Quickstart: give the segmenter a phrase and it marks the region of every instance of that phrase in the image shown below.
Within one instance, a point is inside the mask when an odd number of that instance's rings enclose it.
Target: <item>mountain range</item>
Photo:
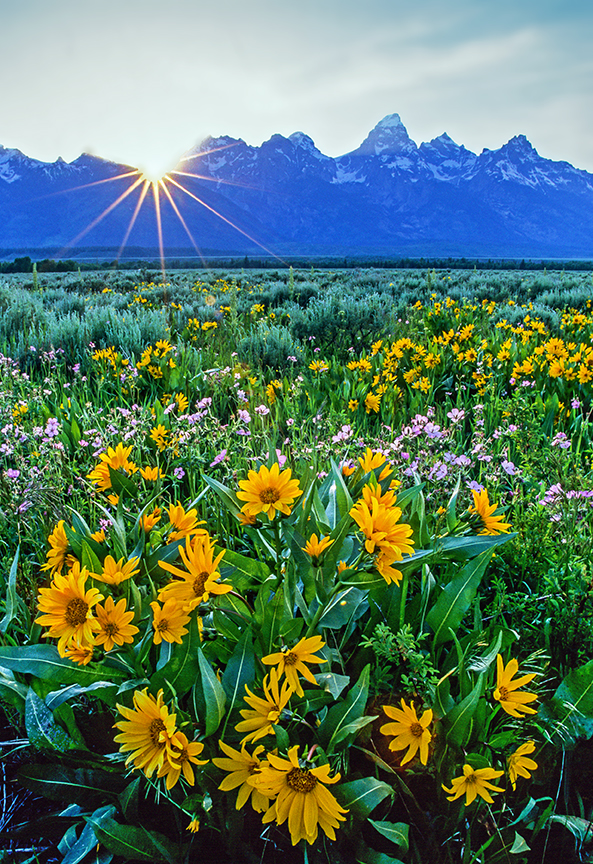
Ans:
[[[161,236],[165,254],[211,254],[342,255],[568,258],[593,258],[593,174],[540,156],[523,134],[514,137],[499,149],[473,153],[444,134],[418,146],[409,136],[398,114],[384,116],[356,150],[335,158],[324,155],[307,134],[275,135],[257,147],[228,136],[207,139],[186,154],[175,171],[168,174],[159,189],[157,208],[154,188],[145,184],[136,169],[86,154],[67,164],[62,158],[51,164],[32,159],[15,149],[0,148],[0,255],[35,250],[38,256],[88,253],[112,257],[124,244],[129,254],[154,253]]]

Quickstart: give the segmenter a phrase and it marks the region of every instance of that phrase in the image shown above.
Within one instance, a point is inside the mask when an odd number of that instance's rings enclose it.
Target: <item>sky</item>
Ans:
[[[593,2],[585,0],[364,0],[153,0],[0,0],[0,143],[43,161],[74,160],[82,151],[135,166],[156,178],[175,166],[180,156],[208,136],[230,135],[257,146],[275,133],[306,132],[325,155],[337,156],[356,148],[383,116],[397,112],[417,145],[444,132],[474,152],[500,147],[515,135],[524,134],[543,157],[566,161],[593,173]]]

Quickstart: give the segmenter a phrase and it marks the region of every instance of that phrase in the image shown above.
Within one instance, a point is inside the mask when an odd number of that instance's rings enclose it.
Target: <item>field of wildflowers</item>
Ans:
[[[168,281],[145,274],[11,276],[0,287],[0,693],[4,808],[0,828],[0,861],[75,864],[165,862],[234,861],[388,864],[485,864],[588,861],[593,851],[593,518],[593,290],[591,276],[521,272],[290,271],[180,272]]]

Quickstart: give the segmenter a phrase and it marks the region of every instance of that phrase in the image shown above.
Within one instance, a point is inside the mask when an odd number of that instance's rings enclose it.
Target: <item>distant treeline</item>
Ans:
[[[235,257],[212,257],[202,260],[182,258],[166,260],[166,270],[205,269],[275,269],[292,266],[296,269],[312,268],[323,269],[374,269],[496,270],[545,270],[588,271],[593,269],[593,260],[572,260],[556,259],[544,260],[491,258],[487,259],[442,257],[436,258],[426,257],[414,258],[410,257],[376,258],[359,256],[345,257],[315,257],[311,256],[279,258],[269,257],[251,257],[246,255]],[[0,262],[0,273],[31,273],[35,269],[38,273],[87,271],[134,270],[145,267],[161,268],[161,260],[149,257],[122,261],[65,260],[44,259],[35,261],[29,256],[17,257],[11,262]]]

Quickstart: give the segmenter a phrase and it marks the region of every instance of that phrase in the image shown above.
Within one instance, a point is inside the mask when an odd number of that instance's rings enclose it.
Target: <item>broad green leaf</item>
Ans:
[[[150,689],[155,696],[160,688],[169,694],[171,686],[177,696],[181,697],[191,689],[199,673],[198,656],[200,640],[197,617],[193,615],[188,626],[188,632],[181,644],[174,645],[171,659],[151,677]]]
[[[364,819],[387,797],[394,794],[391,786],[384,782],[369,776],[364,778],[332,787],[332,791],[340,804],[355,816]]]
[[[450,630],[456,631],[474,599],[479,585],[491,557],[491,550],[487,550],[468,562],[454,578],[442,590],[435,604],[429,611],[426,617],[426,623],[434,630],[433,644],[437,645],[451,639]]]
[[[327,604],[318,625],[321,629],[325,627],[332,629],[336,629],[341,627],[348,622],[353,615],[358,618],[368,609],[368,602],[366,599],[366,592],[352,586],[350,586],[333,597]]]
[[[446,553],[447,556],[460,561],[469,559],[488,551],[492,551],[495,547],[503,544],[517,536],[517,533],[492,536],[484,535],[477,536],[473,535],[467,536],[438,538],[435,542],[435,553]]]
[[[350,677],[333,673],[327,672],[314,675],[315,679],[320,686],[321,687],[332,695],[334,699],[338,698],[344,689],[350,682]]]
[[[251,629],[248,629],[236,646],[234,651],[229,660],[222,679],[222,685],[229,701],[229,713],[237,701],[242,700],[245,694],[245,685],[251,685],[255,677],[255,657],[252,639]]]
[[[369,819],[370,824],[381,834],[395,844],[401,847],[404,851],[408,851],[409,845],[409,825],[401,822],[395,823],[387,821],[376,821]]]
[[[283,624],[292,617],[285,603],[285,594],[282,584],[274,591],[275,579],[270,579],[261,586],[256,597],[256,618],[260,627],[260,641],[262,649],[262,657],[274,651],[274,644]]]
[[[352,586],[357,588],[370,590],[380,588],[385,586],[385,579],[379,573],[375,572],[356,571],[350,574],[345,571],[341,576],[341,583],[345,586]]]
[[[114,696],[119,684],[108,681],[99,681],[86,686],[81,686],[78,684],[73,684],[48,693],[44,701],[50,711],[54,711],[63,703],[75,697],[90,692],[107,688],[113,689]]]
[[[577,840],[581,844],[587,840],[591,841],[591,822],[586,819],[574,816],[556,815],[552,815],[549,819],[550,822],[556,822],[567,828]]]
[[[483,674],[480,675],[477,683],[471,693],[451,710],[448,713],[444,719],[446,722],[445,738],[447,742],[461,747],[467,744],[472,721],[480,698],[482,694],[483,680]]]
[[[127,676],[124,672],[102,663],[90,664],[86,666],[77,665],[67,658],[61,658],[55,646],[48,644],[19,646],[0,648],[0,666],[17,671],[22,674],[30,674],[52,684],[77,684],[84,686],[100,681],[110,680],[117,684]]]
[[[232,490],[214,478],[203,474],[203,479],[218,496],[228,510],[236,517],[240,512],[244,502],[240,501]]]
[[[91,825],[86,823],[77,841],[70,848],[60,864],[79,864],[83,859],[97,847],[97,838]],[[92,817],[97,822],[112,817],[116,811],[112,805],[99,808],[93,812]]]
[[[370,724],[377,719],[379,715],[367,716],[360,717],[337,730],[332,739],[329,745],[337,746],[342,741],[350,735],[356,735],[361,729]]]
[[[264,562],[241,554],[227,549],[220,565],[222,573],[226,567],[234,568],[230,575],[230,581],[233,582],[232,573],[234,571],[238,571],[238,573],[249,577],[249,584],[253,584],[253,582],[263,582],[270,574],[270,569]]]
[[[530,848],[523,837],[516,832],[515,831],[515,835],[513,844],[509,851],[510,854],[524,854],[530,851]]]
[[[110,772],[99,769],[83,769],[54,764],[33,764],[25,766],[18,771],[19,782],[28,789],[51,800],[76,804],[91,807],[104,804],[106,798],[117,796],[122,791],[128,782],[121,773]]]
[[[95,820],[92,815],[86,819],[93,829],[98,841],[115,854],[123,856],[125,861],[156,862],[164,862],[170,864],[184,860],[180,849],[165,836],[139,827],[121,824],[112,819]]]
[[[109,475],[113,491],[113,494],[120,495],[124,493],[135,499],[138,495],[138,487],[135,481],[121,472],[112,468],[110,464],[108,467]]]
[[[33,689],[29,688],[25,702],[25,722],[27,735],[32,746],[38,749],[55,750],[62,752],[75,747],[75,743],[70,737],[56,722],[52,713],[47,707],[42,699],[37,695]]]
[[[333,705],[330,709],[325,719],[318,729],[318,734],[321,745],[325,748],[327,753],[332,753],[333,745],[337,743],[336,738],[342,728],[347,726],[363,716],[368,699],[368,694],[370,671],[370,665],[367,665],[362,671],[358,681],[349,691],[345,700]]]
[[[593,659],[583,666],[570,672],[563,680],[552,697],[552,706],[560,724],[568,727],[574,735],[590,739],[593,735]]]
[[[4,635],[12,621],[16,618],[19,605],[19,599],[16,588],[16,582],[20,545],[16,552],[10,569],[5,598],[5,613],[0,623],[0,633]]]
[[[204,656],[202,650],[198,650],[198,658],[200,677],[193,686],[197,692],[194,697],[194,703],[198,702],[203,706],[200,717],[204,719],[206,737],[210,736],[218,729],[225,712],[226,694],[221,684],[208,661]]]

